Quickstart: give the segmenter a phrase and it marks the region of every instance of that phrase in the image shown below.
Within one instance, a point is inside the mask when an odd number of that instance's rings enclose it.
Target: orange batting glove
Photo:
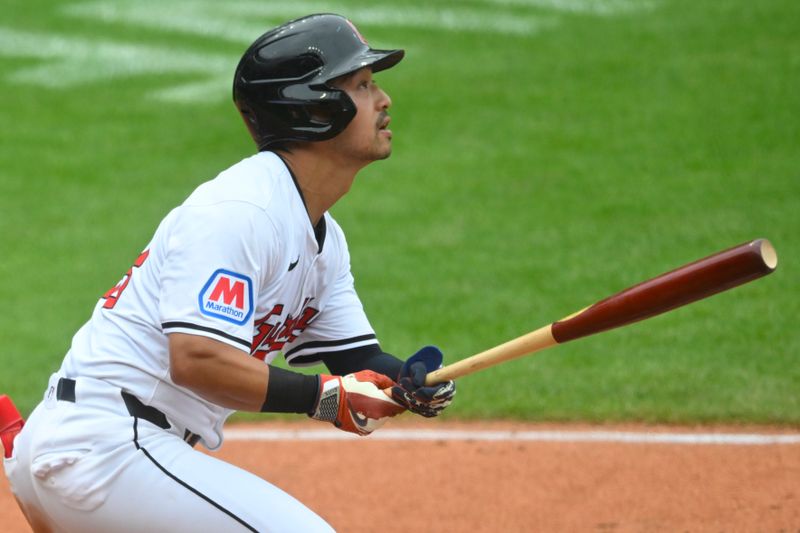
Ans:
[[[388,418],[403,412],[405,408],[393,400],[382,390],[392,387],[395,383],[388,377],[370,370],[364,370],[344,376],[320,375],[320,388],[313,412],[309,414],[310,418],[331,422],[338,428],[362,436],[367,435],[382,426]]]

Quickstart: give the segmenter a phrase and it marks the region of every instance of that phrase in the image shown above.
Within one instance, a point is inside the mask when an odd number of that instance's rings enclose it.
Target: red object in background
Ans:
[[[22,429],[24,422],[19,412],[10,398],[5,395],[0,395],[0,437],[4,450],[4,454],[6,458],[10,458],[12,454],[13,448],[14,438]]]

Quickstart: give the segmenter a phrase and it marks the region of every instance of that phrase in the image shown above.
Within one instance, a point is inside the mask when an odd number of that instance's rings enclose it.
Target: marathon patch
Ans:
[[[200,310],[204,315],[224,320],[239,325],[245,324],[250,318],[253,312],[253,292],[251,279],[246,276],[223,269],[219,269],[213,273],[203,288],[198,299]]]

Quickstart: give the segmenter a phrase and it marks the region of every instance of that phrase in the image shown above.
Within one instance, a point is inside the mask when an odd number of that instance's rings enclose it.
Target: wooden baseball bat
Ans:
[[[740,285],[769,274],[775,270],[778,260],[776,251],[767,239],[758,239],[717,253],[686,265],[626,289],[562,319],[522,336],[485,351],[443,367],[427,374],[426,384],[430,385],[465,376],[494,365],[548,348],[555,345],[643,320]]]

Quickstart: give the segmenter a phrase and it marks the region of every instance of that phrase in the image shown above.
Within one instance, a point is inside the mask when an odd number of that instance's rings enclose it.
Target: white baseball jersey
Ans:
[[[210,403],[170,380],[167,334],[176,332],[207,336],[240,349],[243,356],[253,356],[270,363],[281,351],[291,365],[317,364],[319,353],[345,350],[378,342],[355,291],[344,233],[327,212],[317,228],[313,228],[297,184],[283,161],[273,153],[263,152],[245,159],[196,189],[183,204],[172,211],[161,223],[150,243],[118,285],[109,290],[97,304],[90,320],[77,332],[60,371],[64,376],[102,379],[129,392],[165,413],[169,419],[201,436],[207,448],[216,449],[222,442],[222,424],[232,411]]]

